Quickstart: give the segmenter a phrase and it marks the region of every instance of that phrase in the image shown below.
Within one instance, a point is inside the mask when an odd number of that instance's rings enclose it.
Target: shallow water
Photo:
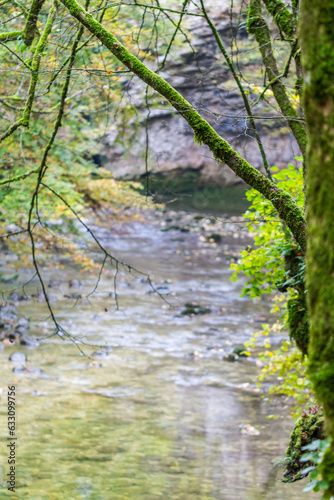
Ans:
[[[86,357],[72,343],[61,343],[53,336],[36,348],[16,346],[0,351],[1,371],[0,378],[1,398],[0,427],[1,437],[1,478],[8,474],[5,444],[7,439],[5,406],[7,385],[17,386],[18,447],[17,493],[10,498],[37,500],[47,499],[140,500],[170,499],[175,500],[290,499],[317,498],[301,492],[306,481],[284,486],[280,481],[281,471],[272,464],[284,455],[292,422],[281,402],[269,403],[254,381],[259,369],[254,359],[232,363],[225,362],[224,356],[245,341],[269,315],[269,305],[264,301],[252,302],[239,296],[243,283],[231,281],[226,248],[236,250],[246,244],[237,227],[230,227],[220,245],[203,242],[199,232],[159,231],[164,224],[153,218],[150,224],[134,223],[125,231],[110,235],[104,228],[96,228],[97,233],[114,254],[151,276],[168,303],[164,302],[140,276],[118,273],[117,293],[120,310],[116,311],[112,274],[103,273],[97,292],[87,300],[86,296],[95,286],[96,278],[70,270],[44,271],[45,281],[53,286],[47,290],[63,327],[90,345],[81,345]],[[44,303],[32,300],[19,302],[19,313],[32,319],[31,332],[40,335],[50,328]],[[27,353],[29,369],[23,373],[13,373],[9,355],[18,350]],[[190,301],[211,309],[210,314],[182,316],[185,303]],[[251,425],[259,435],[244,435],[239,425]],[[3,482],[0,498],[10,497]],[[75,278],[81,281],[73,288],[68,285]],[[276,420],[267,420],[269,414],[278,415]],[[28,291],[36,290],[37,284],[31,283]],[[33,367],[42,369],[42,374],[34,373]],[[81,298],[63,297],[80,293]],[[99,350],[98,345],[111,346]]]

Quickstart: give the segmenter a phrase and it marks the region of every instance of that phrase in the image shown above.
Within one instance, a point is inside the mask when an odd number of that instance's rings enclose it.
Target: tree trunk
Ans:
[[[305,77],[304,101],[308,133],[307,211],[308,232],[307,253],[307,294],[310,320],[309,375],[313,383],[317,397],[324,407],[327,433],[332,439],[332,444],[326,453],[321,466],[323,477],[329,484],[329,488],[326,492],[324,498],[334,497],[334,102],[334,0],[302,0],[299,34],[301,39],[303,65]]]

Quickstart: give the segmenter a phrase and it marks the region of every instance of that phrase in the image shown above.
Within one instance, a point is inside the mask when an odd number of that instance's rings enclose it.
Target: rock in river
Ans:
[[[17,363],[25,363],[27,359],[26,355],[22,352],[18,351],[16,352],[14,352],[9,358],[10,361]]]

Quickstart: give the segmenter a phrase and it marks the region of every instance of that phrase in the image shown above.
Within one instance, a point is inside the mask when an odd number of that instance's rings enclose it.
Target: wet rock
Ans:
[[[15,366],[12,371],[15,373],[22,373],[26,371],[26,367],[22,365],[18,366]]]
[[[0,310],[0,317],[2,321],[3,322],[7,323],[7,322],[12,320],[16,320],[18,316],[16,313],[16,309],[15,306],[11,305],[5,305],[7,306],[2,306]]]
[[[181,227],[177,225],[171,225],[166,227],[160,230],[163,232],[174,231],[176,231],[181,230]]]
[[[24,317],[20,317],[22,318],[19,318],[18,322],[18,326],[27,326],[29,322],[30,321],[26,318]]]
[[[24,363],[27,361],[27,357],[26,357],[25,353],[19,351],[15,351],[9,358],[9,359],[11,362],[20,363]]]
[[[203,356],[203,354],[197,351],[193,351],[195,352],[191,352],[185,356],[191,359],[195,359],[202,358]]]
[[[42,303],[45,302],[45,297],[43,292],[41,291],[37,296],[37,301],[38,303]]]
[[[226,361],[230,362],[241,361],[240,357],[236,354],[235,353],[231,353],[227,355],[222,358]]]
[[[3,340],[3,344],[5,347],[9,347],[14,345],[18,339],[18,338],[15,334],[11,333],[7,333],[4,338]]]
[[[20,294],[17,292],[13,292],[13,293],[9,295],[8,299],[15,302],[22,301],[24,301],[28,299],[28,296],[24,295],[25,294]]]
[[[13,293],[9,295],[8,299],[10,300],[17,301],[19,300],[19,294],[17,292],[13,292]]]
[[[180,313],[183,315],[201,315],[208,314],[211,312],[210,308],[208,308],[204,307],[199,304],[191,303],[186,303],[185,305],[185,309]]]
[[[97,357],[104,358],[108,358],[111,351],[112,350],[105,349],[101,349],[97,351],[95,351],[92,355],[92,356]]]
[[[73,279],[69,281],[69,287],[72,288],[77,288],[81,287],[81,281],[77,279]]]
[[[26,372],[28,373],[35,374],[39,375],[42,374],[42,369],[41,369],[37,367],[27,367]]]
[[[96,361],[95,361],[88,363],[88,365],[87,366],[91,368],[93,367],[96,368],[101,368],[103,365],[100,363]]]
[[[78,300],[82,298],[82,295],[80,294],[72,293],[70,294],[64,294],[64,297],[67,298],[71,299]]]
[[[23,345],[30,347],[38,347],[40,344],[38,340],[35,337],[31,336],[25,336],[20,339],[20,344]]]
[[[235,349],[234,347],[233,354],[235,354],[239,357],[247,357],[246,350],[243,346],[243,348],[240,348],[236,347]]]
[[[218,233],[212,233],[207,236],[207,239],[209,242],[220,243],[222,242],[222,235]]]
[[[253,426],[249,424],[240,424],[239,427],[239,429],[242,435],[249,436],[258,436],[260,433],[260,431]]]
[[[17,326],[15,329],[16,332],[20,334],[22,334],[29,330],[29,326]]]
[[[58,287],[62,284],[62,281],[58,279],[51,279],[48,285],[49,288],[53,288]]]

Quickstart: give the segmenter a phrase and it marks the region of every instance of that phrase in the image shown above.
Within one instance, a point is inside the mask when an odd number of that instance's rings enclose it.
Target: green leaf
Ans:
[[[299,473],[303,474],[307,474],[316,468],[314,467],[316,466],[310,466],[304,469]]]
[[[303,492],[307,492],[312,490],[317,486],[318,482],[319,481],[315,480],[309,483],[304,487]]]
[[[314,440],[309,444],[300,448],[303,450],[310,450],[310,451],[319,449],[319,448],[321,441],[319,440]]]

